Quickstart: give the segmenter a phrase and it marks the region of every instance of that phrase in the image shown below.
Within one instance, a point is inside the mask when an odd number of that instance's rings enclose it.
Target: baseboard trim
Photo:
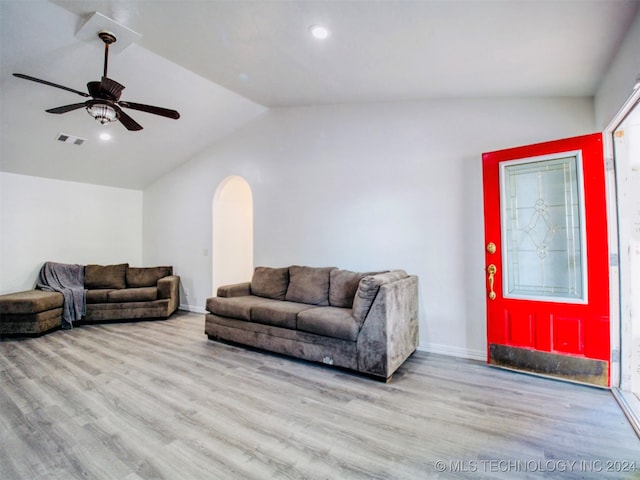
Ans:
[[[206,309],[198,306],[196,306],[181,304],[178,309],[190,312],[197,313],[205,314],[207,313]]]
[[[429,344],[422,346],[422,345],[418,347],[418,351],[422,351],[426,352],[474,360],[478,360],[484,362],[488,361],[486,351],[482,350],[474,350],[438,344]]]

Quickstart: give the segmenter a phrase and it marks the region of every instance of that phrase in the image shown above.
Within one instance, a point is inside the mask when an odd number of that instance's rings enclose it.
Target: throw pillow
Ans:
[[[102,289],[107,288],[118,289],[122,289],[126,288],[126,281],[125,277],[128,264],[124,264],[110,265],[106,266],[89,264],[85,266],[85,280],[84,286],[88,289]]]
[[[289,269],[289,285],[285,299],[288,301],[325,306],[329,305],[329,293],[330,273],[336,267],[323,267],[291,266]]]
[[[280,268],[260,267],[256,267],[253,276],[251,283],[251,293],[254,295],[279,300],[285,300],[286,295],[289,282],[289,269],[286,267]]]

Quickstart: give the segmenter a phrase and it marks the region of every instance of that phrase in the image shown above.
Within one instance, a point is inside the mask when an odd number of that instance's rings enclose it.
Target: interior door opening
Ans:
[[[222,285],[244,282],[251,278],[253,273],[253,197],[251,187],[244,178],[236,175],[225,178],[219,185],[214,195],[212,206],[212,295],[216,294],[217,288]]]

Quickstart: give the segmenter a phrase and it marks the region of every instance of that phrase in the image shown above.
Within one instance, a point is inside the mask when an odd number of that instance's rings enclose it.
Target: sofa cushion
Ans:
[[[110,265],[106,266],[89,264],[85,266],[85,288],[90,289],[106,289],[104,288],[121,289],[126,288],[126,279],[125,277],[128,264],[124,264]]]
[[[266,303],[256,305],[251,308],[250,317],[251,321],[259,323],[281,327],[291,329],[296,329],[296,320],[299,313],[306,310],[314,307],[310,305],[285,301],[276,301],[278,302]]]
[[[409,275],[403,270],[394,270],[389,272],[366,276],[361,280],[356,293],[353,304],[353,315],[357,322],[362,325],[376,296],[381,285],[405,278]]]
[[[113,290],[108,293],[108,303],[144,302],[157,300],[158,296],[158,292],[157,287],[139,287],[135,288],[130,288]]]
[[[15,314],[34,314],[62,307],[64,300],[62,293],[37,290],[30,290],[25,291],[0,295],[0,314],[4,315]]]
[[[368,274],[366,273],[361,273],[344,270],[335,269],[330,272],[329,303],[331,306],[347,308],[352,308],[355,295],[361,279]]]
[[[287,301],[303,303],[314,305],[329,305],[329,287],[330,273],[336,267],[321,267],[323,268],[300,266],[291,266],[289,269],[289,284],[285,298]]]
[[[173,274],[173,270],[172,266],[160,266],[156,267],[130,267],[126,269],[126,283],[127,287],[156,287],[159,279]]]
[[[279,301],[267,299],[258,296],[248,295],[249,296],[232,297],[228,298],[222,297],[212,297],[207,299],[206,306],[207,310],[212,313],[220,316],[239,319],[249,321],[252,307],[259,304],[271,302],[279,302]]]
[[[257,296],[279,300],[284,300],[286,295],[289,282],[289,269],[286,267],[282,268],[256,267],[251,282],[251,293]]]
[[[308,308],[298,314],[297,325],[298,330],[325,336],[347,340],[356,341],[359,333],[359,325],[353,317],[351,313],[351,309],[335,307]]]
[[[61,326],[63,308],[59,307],[42,311],[37,313],[23,314],[4,314],[0,315],[0,335],[5,336],[38,336]]]
[[[113,289],[94,289],[86,291],[86,300],[87,304],[91,304],[108,303],[108,296],[109,292],[113,291]]]

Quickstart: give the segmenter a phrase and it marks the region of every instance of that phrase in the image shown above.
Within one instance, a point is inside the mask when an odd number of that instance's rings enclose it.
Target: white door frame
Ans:
[[[604,130],[605,156],[607,164],[607,201],[610,251],[615,258],[611,259],[610,291],[611,299],[618,299],[611,302],[611,384],[612,392],[636,433],[640,438],[640,400],[633,393],[621,390],[622,370],[621,359],[624,353],[622,349],[622,322],[627,320],[621,319],[622,301],[620,288],[619,243],[619,233],[618,208],[616,186],[616,164],[613,135],[616,130],[634,108],[640,108],[640,76],[639,76],[633,91],[618,113],[611,121]]]
[[[607,206],[610,261],[610,286],[611,310],[610,314],[611,342],[611,388],[619,387],[621,378],[620,362],[621,350],[621,321],[619,249],[619,234],[616,181],[615,156],[613,138],[614,132],[640,100],[640,88],[636,88],[618,112],[603,131],[603,138],[605,151]]]

